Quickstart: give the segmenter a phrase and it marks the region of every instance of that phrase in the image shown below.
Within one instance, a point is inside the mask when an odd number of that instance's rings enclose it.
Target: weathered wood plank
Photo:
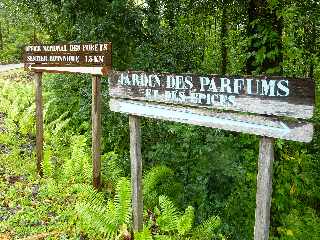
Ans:
[[[200,76],[189,74],[181,74],[181,75],[165,73],[126,72],[110,71],[109,78],[110,94],[112,97],[172,104],[226,110],[281,116],[286,116],[298,118],[308,118],[312,117],[314,109],[315,88],[313,79],[303,79],[279,77],[220,77],[215,75],[205,76]]]
[[[255,220],[254,235],[254,240],[269,240],[270,213],[272,194],[272,172],[274,157],[274,140],[270,138],[262,137],[260,140],[259,153],[258,168],[257,181],[256,204]]]
[[[113,111],[139,116],[154,118],[171,121],[191,124],[220,129],[257,135],[296,141],[303,142],[309,142],[312,140],[313,132],[313,124],[298,121],[294,123],[289,123],[270,117],[247,115],[235,113],[219,112],[215,112],[211,110],[187,107],[174,106],[162,104],[120,99],[110,99],[110,109]]]
[[[42,73],[36,73],[34,74],[35,84],[35,92],[36,112],[36,148],[37,168],[38,174],[43,177],[43,171],[42,167],[43,159],[43,108],[42,87]]]
[[[132,195],[133,219],[133,229],[135,232],[143,230],[143,205],[142,182],[142,169],[141,146],[141,134],[140,121],[139,117],[130,115],[129,117],[130,137],[130,147],[131,169]]]
[[[108,73],[110,69],[110,67],[70,67],[72,66],[63,67],[43,66],[29,66],[28,69],[32,71],[41,72],[61,73],[85,73],[95,75],[104,75],[104,76],[108,75]]]
[[[99,189],[101,184],[101,77],[99,76],[92,76],[92,151],[93,173],[93,186],[97,189]]]

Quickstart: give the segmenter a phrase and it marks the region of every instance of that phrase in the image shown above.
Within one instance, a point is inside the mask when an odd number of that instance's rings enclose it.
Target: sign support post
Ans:
[[[92,79],[92,150],[93,172],[93,186],[97,189],[99,189],[101,184],[101,152],[100,154],[101,148],[101,77],[93,74]]]
[[[35,91],[36,111],[36,148],[37,168],[38,173],[42,178],[43,174],[42,166],[43,158],[43,109],[42,88],[42,73],[40,72],[35,72],[34,76],[35,82]]]
[[[254,240],[269,240],[270,213],[272,194],[272,172],[274,157],[274,139],[266,137],[261,137],[260,141],[259,150],[258,168],[257,181],[256,204],[255,219],[254,236]]]
[[[135,232],[142,231],[143,227],[143,205],[142,182],[142,169],[141,146],[141,135],[140,120],[138,116],[129,115],[130,139],[130,147],[131,169],[131,173],[132,195],[133,219],[133,229]]]

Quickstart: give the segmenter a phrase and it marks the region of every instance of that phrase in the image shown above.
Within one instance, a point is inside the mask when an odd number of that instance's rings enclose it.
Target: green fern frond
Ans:
[[[94,203],[90,202],[84,203],[86,202],[81,202],[76,204],[75,209],[81,219],[84,226],[88,226],[87,230],[91,231],[98,236],[101,235],[105,236],[108,239],[114,239],[117,233],[117,225],[115,225],[112,221],[114,216],[110,216],[107,211],[105,207],[101,206],[94,205]]]
[[[60,118],[54,119],[56,120],[50,122],[47,126],[47,128],[51,129],[55,129],[56,128],[56,124],[57,126],[60,122],[60,127],[61,125],[61,124],[65,118],[69,113],[69,111],[67,111],[65,112],[58,117]],[[46,104],[44,109],[44,113],[46,113],[47,112],[46,107],[47,104]],[[62,126],[66,126],[66,122],[65,122]],[[60,130],[63,128],[59,127],[57,128]],[[51,100],[50,103],[52,102]],[[69,121],[68,118],[67,120]]]
[[[112,184],[112,186],[115,186],[119,178],[123,177],[124,175],[123,169],[119,166],[117,159],[118,159],[118,155],[116,153],[112,152],[108,152],[102,156],[102,178],[104,182],[107,182]]]
[[[78,193],[79,199],[75,209],[81,220],[86,232],[94,233],[95,232],[97,236],[102,234],[107,239],[121,239],[125,236],[130,235],[127,226],[131,221],[131,193],[129,180],[123,178],[118,181],[114,200],[110,199],[106,202],[102,192],[97,192],[91,185],[85,184],[78,184],[74,186],[73,190]]]
[[[158,235],[154,236],[154,239],[157,240],[177,240],[177,238],[173,236],[163,235]]]
[[[20,122],[20,132],[25,135],[29,133],[35,132],[35,117],[33,113],[35,112],[35,105],[33,104],[26,109],[25,109],[19,122]]]
[[[98,235],[103,235],[108,239],[112,239],[116,236],[118,228],[117,228],[115,211],[109,211],[113,208],[110,200],[107,204],[102,193],[97,191],[90,185],[83,184],[79,184],[74,187],[74,189],[79,195],[79,200],[75,207],[75,209],[84,226],[88,226],[90,231],[91,228]]]
[[[116,221],[116,217],[117,211],[114,201],[111,199],[109,199],[107,203],[107,211],[111,214],[109,215],[115,216],[115,223]]]
[[[53,175],[53,171],[54,167],[52,161],[51,162],[52,151],[49,149],[45,149],[44,154],[43,162],[41,163],[42,165],[43,173],[44,177],[49,178],[51,178]]]
[[[78,200],[81,202],[85,201],[94,203],[98,205],[105,205],[106,202],[104,196],[102,192],[98,192],[92,185],[86,184],[74,184],[72,188],[73,192],[77,193]]]
[[[179,215],[177,210],[173,203],[170,201],[168,197],[164,196],[160,196],[159,199],[159,204],[161,211],[161,215],[158,217],[157,222],[159,226],[162,231],[172,231],[176,229]]]
[[[134,235],[134,239],[137,240],[153,240],[152,235],[149,229],[145,229],[145,227],[142,232],[135,232]]]
[[[118,182],[116,188],[115,202],[116,210],[116,216],[118,224],[127,224],[130,222],[131,216],[131,194],[130,181],[125,178],[121,178]]]
[[[153,167],[150,171],[145,174],[144,179],[144,186],[147,190],[151,190],[157,187],[158,182],[169,176],[172,176],[174,173],[171,169],[165,166],[155,166],[157,167]]]
[[[200,225],[195,228],[192,234],[192,239],[197,240],[210,240],[217,236],[217,229],[221,226],[221,222],[220,218],[216,216],[212,216]]]
[[[194,220],[194,209],[192,206],[188,206],[183,215],[178,219],[177,224],[177,228],[179,235],[184,235],[188,233],[192,228]]]
[[[84,182],[91,183],[92,175],[92,167],[90,161],[90,156],[87,150],[86,141],[88,140],[84,137],[86,136],[78,135],[80,136],[74,136],[72,139],[71,150],[72,148],[71,157],[67,159],[64,165],[64,176],[68,181],[79,182]]]
[[[147,208],[152,208],[156,205],[158,201],[158,197],[161,195],[167,195],[167,191],[172,187],[172,181],[169,180],[174,176],[174,172],[169,168],[165,166],[156,166],[158,167],[153,167],[150,171],[145,174],[143,182],[143,187],[144,203]]]

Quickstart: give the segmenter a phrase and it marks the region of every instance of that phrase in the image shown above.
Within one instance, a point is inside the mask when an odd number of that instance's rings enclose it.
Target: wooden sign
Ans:
[[[313,80],[282,77],[229,77],[213,75],[209,76],[200,76],[188,74],[178,74],[135,72],[128,71],[124,72],[111,71],[109,75],[110,109],[114,111],[129,114],[130,128],[130,148],[132,168],[131,172],[133,192],[132,196],[134,225],[134,231],[140,231],[142,227],[143,202],[141,177],[142,171],[140,124],[138,116],[147,117],[239,132],[262,136],[260,140],[257,182],[254,240],[268,239],[269,233],[272,186],[272,166],[274,159],[274,138],[306,142],[311,142],[313,135],[313,124],[295,119],[291,121],[285,121],[279,118],[264,115],[281,116],[296,118],[307,119],[313,116],[315,97],[315,85]],[[246,113],[237,113],[234,111]]]
[[[42,89],[42,72],[55,72],[62,73],[66,72],[83,73],[93,74],[92,79],[92,152],[93,174],[93,186],[99,190],[101,183],[101,75],[107,75],[112,65],[112,47],[111,43],[84,43],[82,44],[65,44],[43,45],[30,45],[25,47],[24,58],[24,62],[25,70],[29,70],[35,72],[36,104],[36,151],[38,172],[42,177],[43,147],[43,112]]]
[[[30,45],[25,47],[24,57],[25,69],[41,72],[64,72],[87,73],[95,75],[106,75],[111,68],[112,62],[112,47],[111,43],[88,43],[84,44],[66,44],[44,45]]]
[[[310,79],[287,78],[281,77],[223,77],[215,75],[207,76],[200,76],[185,74],[180,75],[164,73],[129,72],[122,72],[112,71],[109,75],[109,79],[110,93],[111,97],[153,102],[166,103],[177,105],[192,106],[202,108],[206,108],[246,112],[266,115],[285,116],[297,118],[307,119],[312,117],[314,109],[315,87],[314,81]]]

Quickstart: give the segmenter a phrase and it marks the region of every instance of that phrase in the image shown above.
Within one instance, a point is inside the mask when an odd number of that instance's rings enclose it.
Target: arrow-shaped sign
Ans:
[[[111,99],[110,103],[110,107],[112,111],[153,118],[197,125],[208,127],[217,128],[231,131],[248,133],[258,135],[297,141],[307,142],[311,141],[313,133],[313,128],[312,124],[306,123],[301,123],[289,124],[279,120],[267,117],[251,115],[244,115],[236,113],[216,112],[205,110],[201,110],[194,108],[178,107],[174,106],[154,104],[145,102],[128,100]]]
[[[35,66],[29,65],[28,64],[27,69],[31,71],[34,70],[36,70],[50,72],[62,72],[81,73],[86,73],[94,75],[107,75],[108,69],[107,69],[104,67],[75,67],[71,66],[66,67],[62,67],[56,66],[58,67],[50,66]]]

